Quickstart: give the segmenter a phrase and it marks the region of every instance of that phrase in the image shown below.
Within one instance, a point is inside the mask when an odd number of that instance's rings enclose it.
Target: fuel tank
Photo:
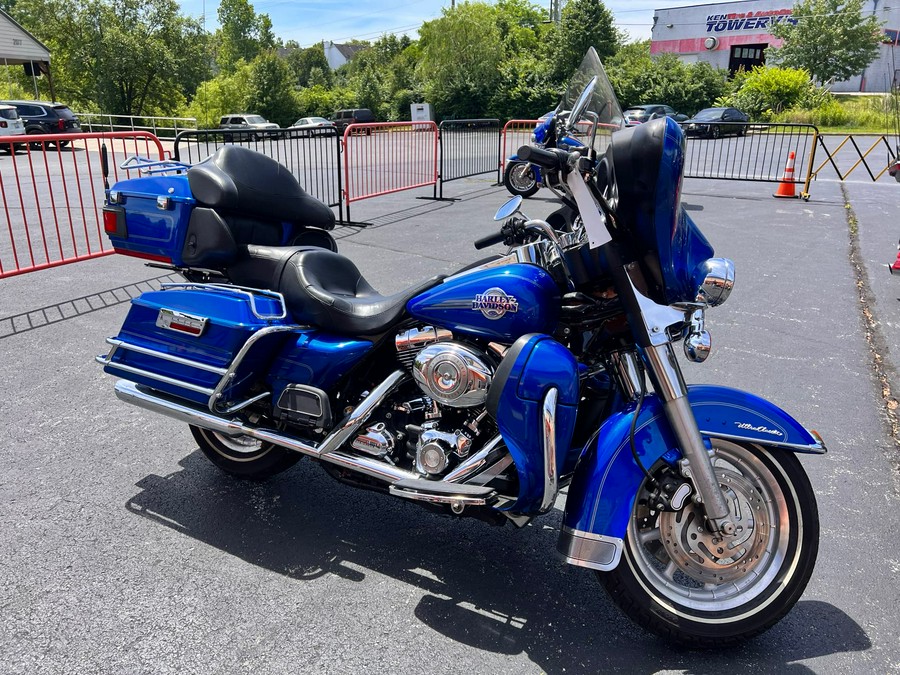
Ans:
[[[410,315],[424,322],[439,325],[457,333],[508,343],[527,333],[553,334],[559,317],[560,292],[552,277],[543,268],[528,264],[513,264],[454,276],[408,301],[407,309]]]

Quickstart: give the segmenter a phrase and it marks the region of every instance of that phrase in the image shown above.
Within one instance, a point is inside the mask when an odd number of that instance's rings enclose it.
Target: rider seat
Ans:
[[[238,285],[275,290],[283,295],[289,312],[297,323],[313,325],[332,332],[355,335],[373,335],[385,332],[403,317],[408,300],[440,282],[444,276],[434,277],[399,293],[386,296],[380,294],[371,287],[351,260],[337,253],[317,247],[269,247],[249,245],[238,263],[228,268],[227,273],[232,282]]]

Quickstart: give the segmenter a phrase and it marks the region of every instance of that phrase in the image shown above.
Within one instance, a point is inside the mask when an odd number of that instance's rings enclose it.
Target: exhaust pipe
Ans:
[[[359,429],[373,411],[406,375],[401,371],[396,371],[369,395],[320,445],[308,443],[277,430],[251,426],[236,420],[225,419],[205,410],[167,399],[147,390],[139,388],[135,383],[120,379],[115,386],[115,393],[120,400],[155,413],[170,417],[182,422],[229,436],[243,435],[328,462],[391,484],[404,480],[421,478],[418,474],[398,468],[372,458],[351,455],[337,449],[355,432]]]

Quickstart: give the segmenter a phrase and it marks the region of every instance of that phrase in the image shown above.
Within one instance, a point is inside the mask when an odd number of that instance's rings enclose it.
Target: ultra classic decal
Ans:
[[[494,320],[502,318],[507,313],[516,313],[518,310],[518,303],[515,297],[507,294],[504,290],[498,287],[493,287],[480,294],[476,294],[470,309],[480,311],[488,319]]]

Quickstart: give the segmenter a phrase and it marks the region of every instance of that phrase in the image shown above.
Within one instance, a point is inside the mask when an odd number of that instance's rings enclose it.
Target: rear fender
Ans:
[[[607,571],[615,568],[620,559],[635,497],[645,475],[635,462],[630,449],[629,436],[635,405],[631,404],[612,415],[603,423],[595,440],[591,441],[582,453],[570,485],[558,548],[567,561],[575,565]],[[821,454],[826,450],[820,438],[807,430],[783,410],[766,400],[742,391],[719,386],[700,385],[689,387],[688,398],[704,439],[718,438],[751,443],[797,452]],[[635,431],[635,445],[642,464],[648,468],[660,459],[674,464],[682,457],[666,419],[660,399],[654,394],[644,398]]]

